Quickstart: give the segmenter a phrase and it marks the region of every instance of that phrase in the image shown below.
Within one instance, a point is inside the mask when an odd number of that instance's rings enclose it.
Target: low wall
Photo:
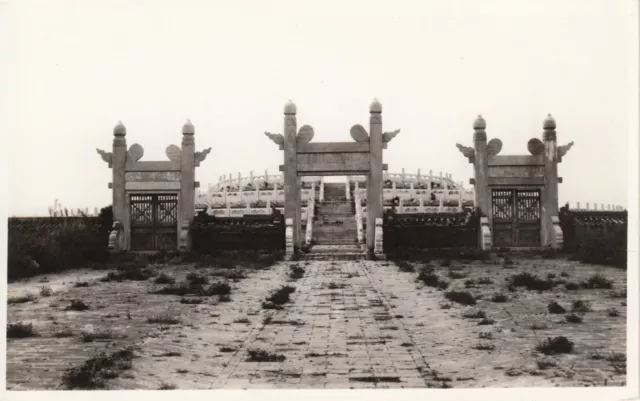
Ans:
[[[385,253],[409,249],[462,248],[478,248],[479,215],[476,210],[469,209],[465,211],[453,213],[425,214],[401,214],[385,213],[383,230],[384,248]]]
[[[284,219],[281,214],[271,215],[252,215],[235,218],[218,218],[214,216],[199,214],[195,219],[191,228],[193,249],[194,252],[204,254],[216,252],[220,250],[256,250],[279,251],[284,250],[285,244],[285,230]]]
[[[108,244],[109,230],[112,224],[110,210],[108,214],[102,213],[100,217],[16,217],[8,219],[8,279],[12,280],[37,274],[51,273],[76,268],[86,268],[93,262],[105,262],[109,259]]]
[[[566,208],[561,208],[559,215],[560,226],[563,232],[564,244],[564,251],[572,255],[575,259],[585,262],[612,265],[620,267],[626,267],[627,240],[627,225],[628,215],[626,211],[570,210]]]

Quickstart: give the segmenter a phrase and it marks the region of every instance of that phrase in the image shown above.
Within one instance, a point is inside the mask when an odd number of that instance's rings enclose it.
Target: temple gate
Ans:
[[[180,250],[185,251],[190,249],[189,229],[195,214],[195,189],[200,185],[195,180],[195,167],[204,161],[211,148],[195,153],[194,126],[187,120],[182,129],[182,147],[170,144],[166,149],[167,161],[139,161],[145,152],[141,145],[133,144],[127,151],[126,146],[126,128],[120,122],[114,129],[113,152],[107,152],[97,149],[97,151],[113,170],[113,182],[108,185],[113,190],[113,229],[109,237],[109,247],[114,251],[132,250],[137,251]]]
[[[558,184],[563,181],[558,175],[557,165],[572,146],[573,142],[563,146],[557,146],[556,122],[549,114],[543,122],[543,140],[532,138],[528,143],[529,155],[498,155],[502,147],[500,139],[494,138],[487,143],[486,121],[480,115],[474,122],[473,148],[460,145],[456,145],[463,154],[474,166],[474,178],[470,180],[475,187],[475,204],[482,211],[480,244],[483,249],[495,247],[534,247],[549,246],[553,248],[562,248],[563,240],[558,218]]]
[[[284,173],[285,207],[285,219],[287,226],[286,248],[288,257],[298,252],[302,244],[301,221],[300,176],[320,176],[366,175],[367,183],[367,226],[366,245],[369,253],[382,253],[382,244],[381,229],[383,210],[382,196],[383,180],[382,171],[388,168],[382,162],[382,149],[386,148],[388,142],[399,133],[399,130],[388,133],[382,133],[382,105],[375,99],[370,106],[370,126],[369,133],[360,125],[355,125],[351,128],[350,133],[355,142],[335,142],[311,143],[314,133],[313,127],[306,125],[297,130],[296,107],[290,100],[284,107],[284,134],[264,133],[284,151],[284,164],[279,167]],[[376,224],[380,227],[376,236]]]

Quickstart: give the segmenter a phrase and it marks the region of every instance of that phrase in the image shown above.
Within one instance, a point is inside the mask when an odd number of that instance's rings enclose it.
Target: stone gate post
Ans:
[[[545,184],[542,190],[542,209],[541,213],[542,235],[542,246],[552,245],[552,233],[553,229],[552,216],[558,216],[558,158],[556,128],[556,122],[550,114],[543,121],[544,164]]]
[[[367,178],[367,219],[366,236],[367,248],[370,253],[374,252],[375,243],[376,221],[383,218],[382,187],[383,181],[382,170],[383,166],[382,161],[382,147],[383,143],[382,136],[382,119],[381,115],[382,109],[382,105],[378,100],[374,100],[370,106],[370,134],[369,138],[370,144],[370,172]]]
[[[127,149],[126,140],[126,128],[120,121],[115,127],[113,132],[114,136],[112,154],[112,168],[113,172],[112,193],[113,197],[112,202],[112,207],[114,226],[114,230],[117,230],[116,236],[117,240],[115,241],[113,251],[120,251],[125,249],[128,242],[124,236],[126,235],[124,229],[128,215],[125,189]]]
[[[301,208],[300,179],[297,172],[297,121],[296,117],[297,109],[294,103],[290,101],[285,105],[284,112],[284,171],[285,209],[285,219],[292,219],[292,236],[295,253],[301,248]]]
[[[491,196],[488,185],[488,159],[487,146],[486,123],[480,114],[473,123],[474,135],[473,133],[474,153],[474,176],[475,198],[475,204],[491,222]]]
[[[191,241],[188,235],[188,229],[192,222],[195,214],[195,154],[194,127],[188,119],[182,129],[181,157],[180,158],[181,173],[180,196],[180,209],[179,222],[180,222],[178,234],[181,238],[180,243],[183,250],[191,250]]]

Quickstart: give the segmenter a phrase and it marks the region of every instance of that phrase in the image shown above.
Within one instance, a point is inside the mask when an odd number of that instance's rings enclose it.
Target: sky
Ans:
[[[368,127],[369,105],[375,97],[383,104],[383,131],[402,130],[383,153],[390,172],[446,172],[467,185],[474,171],[455,144],[472,145],[472,123],[479,113],[487,120],[487,137],[503,140],[502,154],[527,154],[527,140],[542,136],[542,121],[549,112],[556,118],[559,145],[576,142],[559,167],[561,204],[568,201],[628,205],[628,170],[639,150],[628,141],[630,131],[637,135],[638,70],[637,5],[634,0],[438,1],[171,1],[24,0],[0,2],[0,37],[6,51],[1,52],[0,130],[4,139],[1,153],[8,216],[46,215],[56,199],[66,208],[101,208],[111,203],[111,171],[96,152],[96,148],[111,151],[113,127],[121,120],[127,129],[127,146],[138,143],[144,147],[143,160],[166,160],[165,149],[170,144],[180,145],[182,124],[189,118],[195,126],[196,150],[212,147],[212,151],[195,173],[203,188],[223,174],[277,172],[284,156],[263,132],[283,132],[283,106],[290,98],[298,108],[298,126],[311,125],[316,133],[313,141],[352,141],[348,131],[355,123]]]

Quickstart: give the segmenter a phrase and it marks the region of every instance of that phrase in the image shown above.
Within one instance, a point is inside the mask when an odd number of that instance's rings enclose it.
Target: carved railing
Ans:
[[[288,217],[285,221],[285,254],[287,258],[291,258],[294,254],[293,233],[293,219]]]
[[[310,246],[313,236],[313,222],[314,218],[315,200],[314,198],[310,198],[307,202],[307,206],[306,221],[307,221],[305,235],[305,243]]]
[[[354,192],[355,214],[357,230],[357,236],[358,244],[362,246],[364,243],[364,235],[363,222],[364,216],[362,208],[361,200],[359,196],[358,192]]]

